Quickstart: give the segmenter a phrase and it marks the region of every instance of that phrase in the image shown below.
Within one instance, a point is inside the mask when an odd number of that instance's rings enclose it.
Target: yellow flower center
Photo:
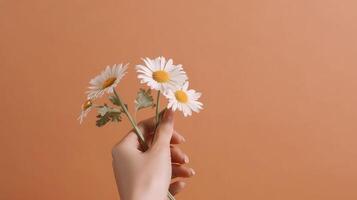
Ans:
[[[163,70],[161,70],[153,72],[152,78],[156,81],[160,83],[164,83],[168,82],[170,78],[168,73],[167,72]]]
[[[92,101],[90,100],[85,101],[82,105],[82,110],[86,110],[90,107],[92,106]]]
[[[111,77],[109,78],[103,82],[102,89],[104,89],[110,86],[115,82],[117,78],[115,77]]]
[[[175,96],[177,100],[178,101],[182,103],[187,103],[188,101],[188,95],[186,94],[187,93],[181,90],[179,90],[175,92]]]

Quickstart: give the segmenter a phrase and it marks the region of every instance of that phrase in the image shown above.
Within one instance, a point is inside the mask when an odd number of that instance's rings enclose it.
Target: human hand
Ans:
[[[153,117],[138,124],[144,134],[146,141],[150,145],[148,151],[142,152],[138,139],[134,131],[130,131],[127,136],[122,139],[119,143],[114,146],[112,150],[113,162],[113,168],[117,185],[121,200],[163,200],[167,199],[168,190],[174,195],[181,191],[185,186],[185,182],[181,181],[182,180],[171,183],[171,178],[182,177],[192,177],[195,173],[192,168],[189,168],[183,165],[189,162],[188,157],[183,151],[174,144],[179,144],[185,141],[185,138],[174,130],[174,118],[173,113],[170,109],[165,112],[154,138],[155,121]]]

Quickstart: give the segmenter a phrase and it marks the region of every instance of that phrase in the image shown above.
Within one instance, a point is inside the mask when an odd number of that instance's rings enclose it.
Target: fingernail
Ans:
[[[180,183],[181,187],[185,187],[186,186],[186,182],[180,181]]]
[[[196,174],[196,173],[191,167],[191,172],[192,176]]]
[[[185,154],[184,161],[186,164],[189,163],[189,159],[187,155],[186,156]]]
[[[165,116],[165,114],[167,110],[167,108],[165,108],[160,112],[159,116],[160,114],[160,119],[163,119]]]
[[[172,121],[173,119],[173,111],[170,109],[166,109],[164,114],[164,118],[169,121]]]
[[[182,142],[186,142],[186,140],[181,134],[181,140]]]

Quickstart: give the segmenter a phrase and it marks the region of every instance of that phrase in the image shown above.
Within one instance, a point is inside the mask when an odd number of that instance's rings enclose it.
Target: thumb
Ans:
[[[154,140],[154,145],[165,145],[169,146],[173,132],[174,128],[173,129],[174,123],[174,112],[170,109],[166,109],[164,113],[161,121],[158,127],[157,128],[156,134]]]

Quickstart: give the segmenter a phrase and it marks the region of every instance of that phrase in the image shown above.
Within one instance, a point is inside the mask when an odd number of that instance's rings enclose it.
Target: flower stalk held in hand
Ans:
[[[182,112],[185,117],[192,115],[192,112],[199,112],[202,108],[203,104],[198,101],[202,94],[189,88],[188,78],[181,65],[174,65],[172,59],[167,60],[163,57],[158,57],[154,59],[147,58],[143,59],[143,64],[136,65],[137,76],[140,81],[148,86],[148,89],[140,88],[134,101],[135,107],[135,113],[146,108],[155,108],[155,123],[157,128],[160,122],[160,99],[162,96],[167,99],[167,109],[178,110]],[[96,125],[99,127],[103,126],[110,122],[118,122],[122,121],[122,115],[126,116],[135,131],[143,151],[147,150],[149,145],[145,140],[144,135],[139,128],[135,119],[129,111],[128,105],[124,102],[116,88],[122,79],[127,74],[128,65],[118,64],[111,67],[107,66],[106,69],[97,76],[90,80],[89,90],[87,92],[87,99],[82,106],[79,118],[81,124],[85,117],[94,109],[98,111]],[[108,94],[110,105],[106,103],[102,105],[95,105],[97,99],[101,98],[104,94]],[[156,102],[151,93],[152,90],[157,91]],[[168,198],[171,200],[175,198],[168,192]]]

